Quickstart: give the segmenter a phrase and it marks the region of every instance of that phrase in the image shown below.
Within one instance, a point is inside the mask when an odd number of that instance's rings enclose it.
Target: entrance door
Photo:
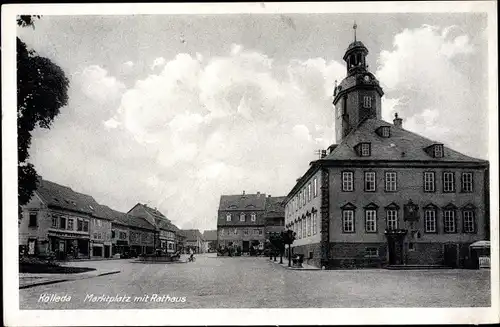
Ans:
[[[392,237],[388,239],[388,246],[389,264],[394,265],[403,263],[403,255],[402,257],[403,251],[402,252],[403,244],[402,239]]]
[[[249,241],[243,241],[243,248],[242,252],[249,252]]]
[[[110,247],[109,245],[105,245],[104,248],[104,256],[105,258],[109,258],[110,256]]]
[[[455,244],[445,244],[444,247],[444,264],[449,267],[454,268],[458,267],[457,266],[457,245]]]

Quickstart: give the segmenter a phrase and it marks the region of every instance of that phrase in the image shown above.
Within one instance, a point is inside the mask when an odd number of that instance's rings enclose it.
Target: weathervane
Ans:
[[[357,25],[355,21],[354,22],[353,28],[354,32],[354,41],[356,41],[356,33]]]

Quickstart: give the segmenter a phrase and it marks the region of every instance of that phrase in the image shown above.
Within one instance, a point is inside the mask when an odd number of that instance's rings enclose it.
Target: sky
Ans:
[[[464,154],[488,160],[488,84],[486,16],[480,13],[390,14],[313,14],[139,15],[121,16],[42,16],[34,28],[18,28],[18,36],[40,55],[48,57],[64,70],[70,81],[69,102],[55,119],[51,129],[35,129],[29,158],[43,178],[93,196],[100,203],[125,212],[139,202],[156,207],[181,228],[216,229],[217,210],[221,194],[260,193],[284,197],[317,157],[315,151],[335,143],[332,96],[335,80],[341,81],[347,73],[342,57],[353,38],[352,22],[357,22],[357,37],[370,50],[367,59],[371,71],[377,76],[385,93],[382,106],[382,118],[391,122],[396,111],[402,119],[404,128],[438,141]]]

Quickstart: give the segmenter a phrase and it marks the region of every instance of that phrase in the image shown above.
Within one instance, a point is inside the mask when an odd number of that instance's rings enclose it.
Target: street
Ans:
[[[317,308],[422,307],[473,307],[490,306],[490,270],[388,270],[378,269],[323,271],[299,271],[286,269],[262,257],[216,257],[212,254],[197,255],[195,263],[163,264],[152,264],[134,263],[131,259],[103,261],[72,262],[68,265],[122,270],[117,274],[35,287],[20,290],[20,309],[149,309],[192,308]],[[66,296],[66,302],[42,301],[44,293],[46,299],[52,295]],[[110,303],[106,296],[113,297],[115,301]]]

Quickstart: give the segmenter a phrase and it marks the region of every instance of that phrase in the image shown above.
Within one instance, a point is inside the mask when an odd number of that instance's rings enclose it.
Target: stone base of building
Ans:
[[[324,265],[326,269],[348,269],[371,268],[382,268],[392,264],[399,265],[445,266],[451,268],[476,268],[478,259],[477,256],[469,247],[470,243],[453,243],[449,242],[443,243],[404,243],[402,252],[399,257],[400,261],[396,262],[392,262],[389,257],[387,242],[373,243],[361,243],[331,242],[329,245],[329,256],[326,262],[321,263],[321,244],[317,243],[292,247],[292,254],[300,254],[304,255],[304,263],[318,267]]]

